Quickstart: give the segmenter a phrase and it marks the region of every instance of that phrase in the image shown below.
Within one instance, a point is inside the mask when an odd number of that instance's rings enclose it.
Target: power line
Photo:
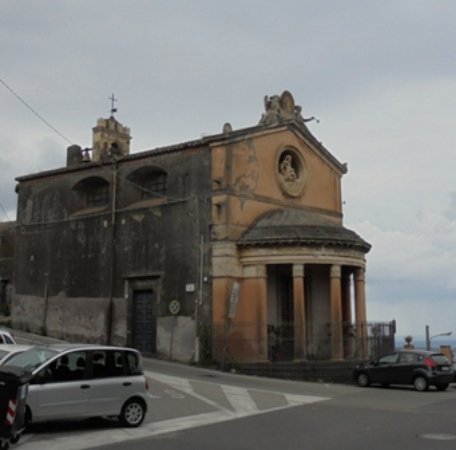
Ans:
[[[44,118],[34,109],[20,96],[4,81],[0,78],[0,81],[14,96],[27,108],[37,117],[61,137],[70,144],[72,144],[72,142],[57,129],[52,125]]]
[[[8,221],[11,221],[9,217],[7,212],[2,203],[0,203],[0,207],[3,211]]]
[[[33,108],[18,94],[2,79],[0,77],[0,82],[28,109],[50,128],[70,144],[73,143],[57,129],[52,125],[44,118]],[[184,199],[170,197],[160,193],[149,190],[125,177],[119,175],[120,178],[129,183],[139,190],[144,191],[155,196],[159,198],[171,198],[171,201],[174,202],[185,201],[185,197]],[[118,99],[114,99],[114,93],[110,99],[112,103],[111,114],[117,111],[114,107],[114,103]],[[8,219],[9,220],[8,214],[0,202],[0,206],[3,211]],[[102,168],[108,171],[108,168],[103,165]]]

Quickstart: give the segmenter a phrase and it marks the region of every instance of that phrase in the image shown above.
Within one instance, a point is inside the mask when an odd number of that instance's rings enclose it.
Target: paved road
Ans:
[[[226,375],[204,370],[194,369],[193,377],[189,378],[147,370],[146,374],[150,385],[149,411],[146,421],[140,428],[134,429],[119,428],[116,421],[111,420],[83,421],[62,421],[33,426],[31,433],[23,436],[21,448],[25,450],[78,450],[102,445],[119,443],[123,446],[134,440],[173,433],[198,427],[242,419],[254,415],[259,415],[295,407],[300,405],[309,406],[318,402],[327,401],[330,393],[340,392],[340,387],[322,386],[315,386],[311,384],[281,381],[232,375]],[[168,370],[179,371],[183,366],[167,363]],[[151,361],[146,361],[147,366]],[[160,366],[165,367],[160,361]]]
[[[376,388],[361,389],[356,386],[279,380],[225,373],[145,358],[145,367],[150,386],[149,412],[145,423],[138,429],[122,429],[115,420],[65,421],[36,425],[14,448],[25,450],[79,450],[93,448],[101,450],[150,449],[244,450],[258,448],[265,450],[289,449],[324,450],[377,450],[409,448],[415,450],[456,449],[456,384],[446,392],[431,391],[419,393],[407,388],[380,389]]]

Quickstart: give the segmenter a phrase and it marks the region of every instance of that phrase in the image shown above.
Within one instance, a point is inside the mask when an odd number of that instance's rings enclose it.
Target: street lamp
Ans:
[[[452,331],[441,333],[438,334],[433,336],[430,336],[429,330],[429,326],[427,324],[426,327],[426,348],[427,350],[431,350],[431,340],[437,337],[444,336],[448,336],[452,335]]]

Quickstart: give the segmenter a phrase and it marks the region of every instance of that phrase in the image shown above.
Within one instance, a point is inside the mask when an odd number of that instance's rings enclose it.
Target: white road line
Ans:
[[[238,419],[253,414],[241,413],[234,413],[226,410],[200,414],[162,421],[145,424],[138,428],[130,429],[112,429],[93,432],[81,433],[43,440],[36,440],[20,446],[20,450],[85,450],[100,446],[118,443],[170,433],[176,432],[217,423]],[[290,408],[290,405],[284,406],[262,411],[256,411],[253,415],[260,415],[276,411]]]
[[[43,440],[36,440],[20,446],[21,450],[79,450],[88,449],[100,446],[150,437],[157,435],[184,430],[192,428],[235,419],[236,417],[227,411],[217,411],[158,422],[145,424],[138,428],[132,429],[114,429],[76,434],[72,436],[68,434],[63,437],[54,438]]]
[[[247,389],[228,385],[222,385],[221,387],[223,391],[233,408],[236,414],[240,416],[254,414],[259,411],[258,407],[250,396]]]
[[[144,424],[138,428],[130,429],[126,428],[70,433],[54,438],[42,438],[38,435],[27,435],[19,442],[20,450],[81,450],[90,449],[95,447],[128,441],[200,427],[253,415],[264,414],[297,406],[326,400],[330,398],[305,395],[286,394],[282,392],[242,388],[229,385],[218,385],[233,408],[233,411],[222,407],[209,399],[194,392],[191,382],[186,379],[150,372],[146,372],[146,377],[157,381],[201,400],[217,409],[217,411]],[[260,411],[248,391],[283,395],[288,404]]]
[[[147,378],[156,380],[161,383],[169,385],[188,394],[189,395],[217,409],[222,411],[226,409],[217,403],[207,398],[196,393],[191,385],[189,380],[181,378],[165,375],[149,372],[145,372]]]
[[[253,389],[241,388],[230,385],[221,385],[216,383],[206,382],[209,384],[219,386],[236,412],[243,415],[247,413],[249,414],[256,413],[259,409],[253,400],[250,396],[249,391],[259,392],[266,394],[270,393],[280,395],[284,397],[289,406],[295,406],[322,401],[331,399],[328,397],[323,397],[308,395],[289,394],[281,392],[258,389]],[[190,380],[169,375],[166,375],[153,372],[145,372],[146,376],[163,384],[167,384],[192,396],[220,410],[225,410],[222,406],[201,395],[197,394],[193,389]],[[198,380],[197,383],[205,383]]]
[[[290,406],[296,406],[300,405],[313,403],[328,400],[331,398],[327,397],[322,397],[306,395],[302,395],[288,394],[284,393],[283,395]]]

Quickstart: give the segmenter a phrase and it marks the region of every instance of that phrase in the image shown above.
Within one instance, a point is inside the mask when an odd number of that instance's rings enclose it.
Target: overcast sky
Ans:
[[[344,222],[374,246],[367,256],[367,308],[369,321],[398,320],[398,335],[424,336],[425,325],[430,325],[431,335],[452,331],[456,336],[456,182],[454,178],[456,141],[456,61],[454,50],[456,39],[456,2],[452,0],[342,0],[338,1],[278,0],[156,0],[0,0],[0,101],[1,108],[0,151],[0,221],[15,220],[15,177],[65,165],[68,142],[91,147],[91,130],[99,117],[109,117],[111,93],[118,97],[116,119],[131,128],[133,152],[176,143],[220,132],[227,121],[236,129],[256,125],[263,111],[263,96],[290,90],[306,117],[314,115],[321,121],[308,124],[311,131],[341,162],[348,162],[348,173],[343,177]],[[45,125],[2,83],[6,84],[62,135]]]

